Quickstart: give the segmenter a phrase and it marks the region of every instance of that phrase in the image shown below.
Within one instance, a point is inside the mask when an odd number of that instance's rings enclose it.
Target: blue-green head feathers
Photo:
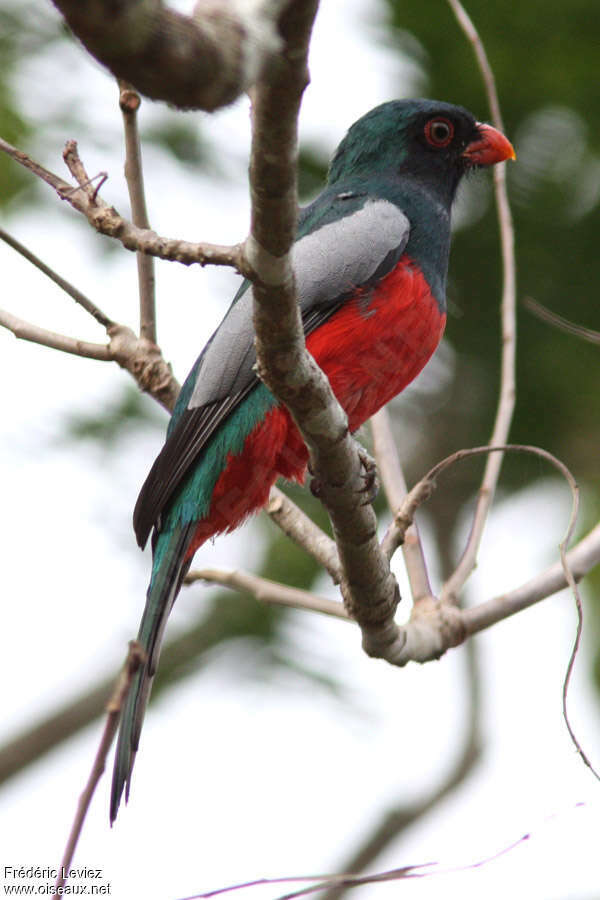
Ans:
[[[331,162],[328,178],[329,184],[374,180],[379,177],[402,176],[426,182],[442,193],[445,199],[451,202],[458,182],[466,167],[461,155],[466,145],[478,135],[476,119],[464,108],[439,101],[420,100],[393,100],[375,107],[353,124],[340,144]],[[428,122],[437,119],[450,121],[453,129],[453,137],[446,147],[433,146],[427,139],[426,127]]]

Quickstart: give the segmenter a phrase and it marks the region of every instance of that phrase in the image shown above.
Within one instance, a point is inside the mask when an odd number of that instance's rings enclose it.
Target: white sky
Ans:
[[[441,779],[453,762],[464,723],[462,650],[453,651],[438,663],[397,671],[362,656],[356,629],[321,617],[295,614],[289,626],[298,656],[349,686],[346,706],[286,673],[266,684],[251,676],[252,660],[227,654],[174,690],[148,713],[129,803],[111,831],[108,827],[109,777],[101,782],[74,862],[101,870],[114,898],[173,899],[254,877],[332,871],[387,808],[416,798]],[[117,396],[127,377],[115,368],[28,345],[0,331],[0,376],[3,386],[0,448],[2,592],[6,613],[0,660],[3,705],[1,740],[117,668],[142,612],[149,557],[136,554],[129,519],[137,492],[161,440],[153,431],[124,441],[112,456],[93,446],[70,446],[60,442],[61,422],[74,411],[100,411]],[[353,897],[439,898],[440,893],[493,900],[512,894],[534,900],[598,898],[597,836],[600,824],[599,788],[574,753],[561,718],[561,686],[575,627],[573,603],[563,594],[478,638],[483,667],[485,758],[467,783],[376,862],[378,869],[438,860],[450,868],[493,855],[530,830],[533,838],[502,858],[475,871],[355,890]],[[384,99],[423,90],[422,75],[375,42],[380,6],[353,2],[323,4],[311,55],[312,78],[301,117],[302,134],[332,150],[352,120]],[[176,170],[157,151],[147,154],[147,187],[153,224],[162,234],[236,242],[246,233],[248,214],[244,170],[248,140],[247,107],[241,104],[210,119],[210,134],[228,177],[209,180]],[[4,866],[56,866],[98,742],[101,725],[97,723],[4,787],[0,809],[0,880]],[[80,149],[89,171],[110,170],[104,196],[125,211],[115,90],[104,74],[75,47],[27,62],[21,85],[23,101],[33,113],[59,103],[75,103],[93,128]],[[99,239],[57,201],[56,208],[14,214],[4,225],[118,319],[136,325],[135,259],[127,253],[103,255]],[[554,558],[568,512],[566,491],[551,486],[542,494],[537,488],[500,507],[488,530],[472,596],[483,600],[523,581]],[[159,264],[160,343],[181,379],[228,304],[237,279],[230,273]],[[93,321],[4,246],[0,246],[3,283],[1,306],[47,327],[96,341],[104,337]],[[575,676],[570,707],[579,736],[597,763],[600,752],[597,698],[588,686],[583,655]],[[256,523],[198,553],[198,565],[256,565]],[[202,589],[182,593],[173,617],[171,633],[186,624],[202,602]],[[38,147],[43,162],[61,172],[61,143],[70,133]],[[234,897],[274,898],[285,890],[257,887]],[[141,123],[150,122],[161,112],[145,103]]]

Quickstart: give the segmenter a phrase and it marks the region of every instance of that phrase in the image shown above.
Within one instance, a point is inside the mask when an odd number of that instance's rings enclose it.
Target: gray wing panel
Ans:
[[[397,263],[407,243],[410,227],[408,219],[397,206],[384,199],[367,200],[362,207],[351,214],[329,223],[300,239],[292,248],[292,259],[301,309],[305,313],[313,307],[327,306],[343,296],[350,294],[354,289],[371,281],[392,253]]]
[[[252,368],[255,362],[254,335],[252,316],[253,293],[248,289],[230,309],[206,350],[198,372],[196,384],[188,404],[189,409],[197,408],[223,399],[242,390],[253,376]]]
[[[397,262],[407,243],[410,225],[407,218],[397,206],[383,199],[367,199],[363,206],[324,225],[300,239],[293,245],[291,256],[302,313],[317,322],[323,321],[328,308],[336,305],[357,287],[385,274]],[[249,288],[230,309],[206,351],[188,407],[194,409],[223,399],[244,389],[254,378],[253,366],[255,362],[254,333],[252,318],[252,292]],[[343,204],[344,196],[334,199]]]

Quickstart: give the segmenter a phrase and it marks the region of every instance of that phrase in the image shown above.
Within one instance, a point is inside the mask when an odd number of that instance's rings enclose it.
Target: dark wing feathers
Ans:
[[[333,195],[327,191],[300,215],[300,236],[292,250],[292,259],[305,333],[310,334],[330,317],[358,287],[373,285],[395,267],[405,249],[410,228],[408,220],[399,208],[390,202],[351,192]],[[134,512],[134,526],[138,543],[144,546],[161,513],[199,456],[206,443],[235,407],[259,384],[254,369],[255,358],[252,316],[252,294],[249,283],[245,283],[238,292],[225,318],[206,346],[183,387],[165,443],[142,488]]]
[[[197,408],[184,410],[155,461],[140,492],[135,506],[133,518],[135,532],[139,546],[144,547],[152,530],[165,506],[184,478],[211,436],[230,413],[259,382],[256,378],[235,394],[220,401]]]

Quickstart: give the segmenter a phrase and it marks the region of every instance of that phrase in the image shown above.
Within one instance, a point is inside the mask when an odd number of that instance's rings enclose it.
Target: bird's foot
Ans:
[[[360,476],[364,483],[358,491],[361,498],[361,505],[371,504],[377,496],[379,491],[379,482],[376,463],[372,456],[362,447],[359,447],[359,457],[363,471]],[[323,486],[322,482],[318,477],[314,476],[309,463],[308,468],[311,479],[309,484],[309,488],[311,492],[316,498],[320,499],[323,491]]]
[[[323,491],[322,483],[317,477],[312,477],[309,486],[309,488],[313,496],[318,499],[321,499]]]
[[[322,480],[315,476],[309,460],[307,468],[310,476],[309,488],[314,497],[320,500],[322,495],[323,489],[323,485]]]
[[[359,447],[359,456],[363,471],[360,477],[364,480],[364,485],[359,491],[362,498],[361,505],[367,505],[372,503],[377,497],[379,490],[379,482],[376,461],[363,447]]]

